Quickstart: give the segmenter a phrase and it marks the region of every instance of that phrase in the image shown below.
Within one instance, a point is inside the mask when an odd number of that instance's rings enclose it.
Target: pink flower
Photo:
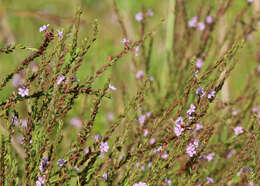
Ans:
[[[144,135],[143,133],[144,137],[147,137],[149,132],[148,133],[148,129],[144,129]]]
[[[192,17],[190,21],[188,22],[188,26],[192,28],[195,28],[197,25],[197,16],[193,16],[195,17]]]
[[[176,136],[180,136],[184,130],[184,127],[183,129],[181,125],[183,122],[183,118],[182,117],[178,117],[176,121],[175,120],[175,124],[174,131]]]
[[[214,183],[214,182],[213,178],[209,177],[207,177],[208,182],[210,183]]]
[[[143,182],[140,182],[133,184],[133,186],[147,186],[147,184]]]
[[[243,132],[243,127],[239,126],[238,126],[234,128],[234,131],[235,135],[238,135],[243,133],[244,131]]]
[[[190,143],[186,149],[186,153],[191,157],[193,157],[196,153],[196,147],[198,147],[198,141],[196,138],[193,143]]]
[[[64,82],[65,76],[62,75],[58,77],[57,82],[58,85],[62,83],[63,80]]]
[[[209,162],[210,161],[215,157],[215,153],[212,153],[208,154],[206,157],[205,155],[205,160],[206,158]]]
[[[51,24],[46,24],[48,25],[43,25],[43,26],[39,28],[39,32],[42,32],[47,30],[50,25]]]
[[[206,19],[206,23],[209,24],[213,23],[213,20],[212,16],[207,16]]]
[[[253,3],[255,1],[253,0],[248,0],[248,3]]]
[[[148,9],[147,13],[149,16],[153,16],[154,14],[152,10],[150,9]]]
[[[18,89],[18,94],[22,97],[29,96],[29,89],[25,87],[22,87]]]
[[[143,19],[143,14],[140,12],[136,14],[135,17],[138,22],[142,21]]]
[[[200,69],[201,68],[202,68],[204,62],[199,58],[196,60],[196,68]]]
[[[139,79],[143,78],[145,75],[144,71],[143,70],[139,70],[136,74],[136,78]]]
[[[109,84],[109,89],[112,91],[116,91],[118,89],[112,85]]]
[[[204,31],[206,27],[204,23],[203,22],[199,22],[197,26],[199,27],[197,28],[201,31]]]
[[[108,152],[109,148],[108,143],[106,142],[101,142],[101,144],[99,148],[100,148],[101,153],[106,152]]]

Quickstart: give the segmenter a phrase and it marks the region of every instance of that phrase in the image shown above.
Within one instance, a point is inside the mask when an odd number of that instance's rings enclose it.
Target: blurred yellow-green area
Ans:
[[[118,53],[123,46],[120,42],[124,38],[120,26],[116,20],[116,16],[113,10],[113,0],[107,0],[26,0],[0,0],[0,46],[3,47],[12,44],[16,44],[20,43],[26,46],[36,48],[40,45],[44,34],[39,32],[39,28],[45,24],[50,24],[51,28],[62,30],[72,24],[77,7],[83,7],[83,13],[80,28],[80,37],[82,38],[92,33],[92,24],[96,18],[99,23],[99,32],[95,46],[91,48],[90,52],[86,56],[77,78],[82,79],[91,74],[107,60],[109,56]],[[119,10],[128,30],[129,39],[138,41],[140,25],[135,19],[135,15],[142,10],[142,6],[150,9],[154,12],[154,16],[149,19],[146,33],[153,28],[159,23],[161,19],[166,19],[169,12],[168,7],[169,0],[117,0]],[[247,43],[236,58],[239,62],[232,74],[228,84],[229,96],[237,96],[247,80],[248,74],[254,70],[257,65],[256,55],[260,48],[259,44],[260,40],[259,25],[258,29],[249,36]],[[111,77],[111,83],[119,88],[124,82],[124,86],[130,95],[134,95],[137,88],[131,85],[134,80],[134,72],[130,62],[130,57],[123,57],[120,62],[99,79],[98,85],[103,85],[106,77]],[[162,77],[166,70],[166,64],[164,51],[167,40],[166,35],[167,21],[157,28],[154,43],[153,53],[151,59],[151,64],[150,75],[153,76]],[[0,80],[4,77],[16,67],[30,53],[23,50],[17,50],[10,55],[0,54]],[[230,26],[229,21],[235,20],[234,16],[244,7],[247,2],[246,0],[236,0],[223,21],[223,28],[219,27],[218,33]],[[106,100],[105,107],[102,112],[109,112],[113,113],[122,110],[123,104],[118,97],[120,93],[115,93],[113,100]],[[195,0],[185,2],[189,18],[194,16],[199,6],[210,3],[213,5],[217,5],[219,1],[203,1]],[[69,113],[68,120],[77,115],[84,107],[84,102],[79,98],[72,112]],[[99,113],[97,120],[98,126],[97,133],[101,133],[102,124],[106,119],[106,114]],[[1,97],[7,97],[12,91],[17,89],[12,86],[10,81],[10,86],[6,87],[1,93]],[[251,13],[254,14],[259,13],[259,1],[255,1]]]

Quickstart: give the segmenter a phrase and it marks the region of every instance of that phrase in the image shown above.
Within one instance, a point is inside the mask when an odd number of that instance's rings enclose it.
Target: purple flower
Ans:
[[[207,16],[206,19],[206,23],[209,24],[213,23],[213,20],[212,16]]]
[[[120,42],[124,44],[126,44],[130,42],[131,41],[125,38],[123,38]]]
[[[167,153],[163,153],[165,154],[162,154],[161,158],[163,159],[167,159],[169,155]]]
[[[200,69],[201,68],[202,68],[204,62],[199,58],[196,60],[196,68]]]
[[[29,96],[29,89],[25,87],[22,87],[18,89],[18,94],[22,97]]]
[[[210,183],[214,183],[214,182],[213,178],[209,177],[207,177],[208,182]]]
[[[238,126],[234,128],[234,131],[235,135],[238,135],[243,133],[244,131],[243,132],[243,127],[239,126]]]
[[[196,107],[197,106],[195,106],[192,104],[191,103],[189,110],[187,112],[188,115],[192,115],[193,112],[194,114]]]
[[[139,123],[142,124],[144,123],[146,119],[146,115],[142,115],[138,120]]]
[[[118,89],[113,86],[109,84],[109,89],[112,91],[116,91]]]
[[[15,74],[12,81],[12,85],[15,87],[19,87],[23,85],[25,82],[25,80],[21,77],[23,76],[19,74]]]
[[[139,79],[143,78],[145,75],[144,71],[143,70],[139,70],[136,74],[136,78]]]
[[[149,77],[149,81],[151,82],[155,80],[154,79],[151,75],[151,77]]]
[[[107,173],[104,173],[102,176],[103,180],[106,181],[107,181],[108,177]]]
[[[136,47],[135,47],[134,51],[135,49],[135,56],[139,56],[139,51],[140,47],[138,46]]]
[[[203,125],[201,124],[196,124],[196,126],[195,131],[199,131],[199,130],[203,129]]]
[[[154,153],[154,154],[158,152],[161,152],[162,150],[162,146],[160,146],[152,152]]]
[[[65,76],[62,75],[58,77],[57,82],[58,85],[62,83],[61,82],[65,80]]]
[[[147,186],[147,184],[143,182],[140,182],[133,184],[133,186]]]
[[[167,179],[166,177],[164,180],[164,182],[168,185],[172,185],[172,181]]]
[[[135,19],[139,22],[143,20],[143,16],[142,12],[140,12],[135,15]]]
[[[184,130],[184,127],[183,129],[181,125],[183,122],[183,118],[182,117],[178,117],[176,121],[175,120],[175,124],[174,131],[176,136],[180,136]]]
[[[200,88],[196,89],[196,94],[200,96],[202,98],[205,94],[205,90],[204,92],[202,87],[198,87]]]
[[[250,186],[254,186],[254,182],[250,182],[249,184]]]
[[[59,159],[57,163],[57,164],[59,167],[63,167],[65,165],[66,161],[67,160],[61,159]]]
[[[58,29],[57,28],[58,38],[59,36],[62,40],[63,38],[63,31],[61,31]]]
[[[80,118],[76,117],[74,117],[70,120],[70,124],[75,127],[80,128],[82,124],[82,120],[81,122]]]
[[[204,23],[203,22],[199,22],[197,26],[199,27],[197,28],[201,31],[204,31],[206,27]]]
[[[141,167],[142,172],[143,171],[145,171],[145,166],[143,164]]]
[[[99,148],[100,148],[101,153],[106,152],[108,152],[109,148],[108,143],[106,142],[101,142],[101,144]]]
[[[41,178],[40,176],[36,182],[36,185],[39,186],[41,186],[45,184],[46,175],[43,175]]]
[[[51,24],[46,24],[48,25],[43,25],[43,26],[39,28],[39,32],[42,32],[47,30],[50,25]]]
[[[207,96],[209,100],[210,98],[210,100],[214,98],[216,93],[216,91],[212,90],[211,90],[208,95],[209,96]]]
[[[191,157],[193,157],[196,153],[196,148],[198,145],[198,141],[196,138],[193,143],[189,143],[188,147],[186,149],[186,153]]]
[[[29,122],[25,119],[21,119],[20,121],[21,123],[21,127],[26,128],[27,126],[27,122]]]
[[[49,164],[49,160],[46,156],[45,159],[44,157],[40,164],[39,169],[41,172],[44,172],[47,168]]]
[[[144,129],[144,135],[143,133],[144,137],[147,137],[149,132],[148,133],[148,129]]]
[[[192,20],[189,20],[188,25],[189,27],[194,28],[197,26],[197,16],[195,16],[190,19]]]
[[[101,141],[102,136],[100,135],[97,135],[93,136],[93,137],[96,142],[98,142],[100,139]]]
[[[260,73],[260,65],[258,65],[257,68],[257,72]]]
[[[248,3],[253,3],[255,1],[253,0],[248,0]]]
[[[151,168],[152,166],[152,162],[149,162],[148,164],[148,168]]]
[[[150,9],[148,9],[147,14],[150,16],[154,16],[154,14],[152,10]]]
[[[233,116],[235,116],[240,112],[238,110],[234,110],[232,113]]]
[[[212,159],[213,161],[214,156],[215,158],[215,153],[212,153],[208,154],[206,157],[205,155],[205,159],[209,160],[208,161],[209,163]]]
[[[149,141],[149,142],[151,145],[155,143],[157,141],[153,138],[152,137]]]

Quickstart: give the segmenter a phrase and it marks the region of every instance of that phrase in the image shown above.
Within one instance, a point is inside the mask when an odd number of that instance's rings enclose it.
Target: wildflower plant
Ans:
[[[260,110],[256,108],[259,103],[259,75],[257,70],[248,75],[248,81],[240,94],[227,100],[223,99],[224,87],[237,63],[247,41],[246,37],[255,31],[255,25],[260,17],[249,15],[253,1],[248,1],[224,33],[223,40],[219,41],[218,30],[221,26],[221,18],[226,15],[233,4],[233,0],[221,1],[216,5],[212,3],[202,4],[194,15],[190,15],[184,2],[174,1],[174,19],[166,23],[162,20],[152,28],[149,27],[149,19],[156,17],[156,13],[144,6],[139,12],[132,16],[133,22],[139,25],[138,39],[130,38],[130,34],[116,1],[113,1],[113,9],[122,32],[122,39],[117,43],[121,50],[113,55],[108,56],[103,65],[93,69],[85,78],[77,78],[78,73],[83,64],[89,62],[86,57],[95,46],[98,36],[99,26],[96,20],[92,25],[92,34],[82,39],[80,33],[80,17],[83,9],[78,10],[75,17],[75,23],[68,28],[54,30],[50,23],[39,28],[39,32],[43,38],[43,42],[38,49],[19,45],[8,46],[0,49],[0,55],[10,55],[18,49],[27,50],[31,52],[15,69],[1,80],[0,91],[8,87],[11,80],[22,75],[23,81],[17,81],[14,91],[6,98],[1,98],[0,123],[0,185],[133,185],[137,186],[162,185],[249,184],[259,184],[259,146]],[[164,24],[168,24],[167,34],[172,36],[166,39],[165,62],[167,68],[166,72],[154,71],[153,55],[158,55],[155,42],[159,36],[157,32]],[[132,79],[127,88],[128,82],[113,81],[113,74],[106,76],[111,71],[118,73],[116,68],[123,60],[133,68],[129,71]],[[99,118],[108,110],[102,134],[97,134],[95,129]],[[79,116],[69,117],[72,110],[81,108]],[[119,109],[113,113],[109,103],[118,103]],[[37,63],[38,70],[33,70],[29,67],[32,61]],[[239,112],[232,114],[237,107]],[[100,83],[101,78],[106,79]],[[161,63],[156,68],[160,69]]]

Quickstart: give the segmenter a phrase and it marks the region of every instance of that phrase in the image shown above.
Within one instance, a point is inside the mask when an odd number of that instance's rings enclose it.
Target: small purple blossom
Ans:
[[[200,96],[202,98],[205,94],[205,92],[202,87],[200,87],[196,89],[196,94]]]
[[[215,153],[211,153],[209,154],[206,156],[205,157],[206,160],[207,158],[208,162],[212,161],[215,156]]]
[[[143,20],[143,16],[142,12],[140,12],[136,14],[135,17],[136,21],[140,22],[141,21]]]
[[[196,126],[195,131],[199,131],[199,130],[203,129],[203,125],[201,124],[196,124]]]
[[[25,80],[23,79],[21,74],[15,74],[13,77],[12,84],[14,87],[18,87],[22,86],[25,82]]]
[[[149,129],[144,129],[144,135],[143,133],[144,137],[147,137],[149,133],[148,130]]]
[[[207,177],[208,182],[210,183],[214,183],[214,182],[213,178],[209,177]]]
[[[143,70],[139,70],[136,74],[136,78],[139,79],[143,78],[145,75],[144,71]]]
[[[194,114],[196,107],[197,106],[195,106],[192,104],[191,103],[189,110],[187,112],[188,115],[192,115],[193,112]]]
[[[234,128],[234,131],[235,135],[238,135],[243,133],[244,131],[243,132],[243,127],[239,126],[238,126]]]
[[[29,89],[23,86],[22,88],[21,86],[18,90],[18,94],[22,97],[29,96]]]
[[[120,42],[124,44],[126,44],[130,42],[131,41],[125,38],[123,38]]]
[[[209,100],[210,98],[210,100],[214,98],[216,93],[216,91],[212,90],[211,90],[208,95],[209,96],[207,96]]]
[[[203,59],[202,61],[199,57],[196,61],[196,68],[198,69],[202,68],[203,64],[204,64]]]
[[[21,124],[21,127],[26,128],[27,126],[27,121],[28,123],[27,119],[22,119],[20,120]]]
[[[207,16],[206,19],[206,23],[209,24],[213,23],[213,20],[212,16]]]
[[[41,186],[45,184],[46,176],[47,175],[43,175],[41,178],[40,176],[36,182],[36,186]]]
[[[135,49],[135,56],[139,56],[139,51],[140,47],[138,46],[136,47],[135,47],[134,51]]]
[[[152,137],[149,141],[149,142],[151,145],[155,143],[157,141],[153,138]]]
[[[206,27],[204,23],[203,22],[199,22],[197,26],[200,31],[204,31]]]
[[[253,3],[255,1],[253,0],[248,0],[248,3]]]
[[[150,9],[148,9],[147,14],[150,16],[154,16],[154,14],[152,10]]]
[[[58,29],[57,30],[58,38],[59,36],[62,40],[63,38],[63,31],[62,31]]]
[[[143,116],[139,117],[138,122],[139,124],[143,124],[144,123],[146,119],[146,115],[141,115]]]
[[[57,83],[58,85],[62,83],[62,81],[66,80],[65,79],[65,76],[62,75],[57,78]]]
[[[100,148],[101,153],[106,152],[108,152],[109,148],[108,143],[106,142],[101,142],[101,144],[99,148]]]
[[[104,173],[102,176],[103,180],[106,181],[107,181],[108,177],[107,173]]]
[[[47,168],[49,164],[49,160],[46,156],[45,159],[44,157],[40,164],[39,169],[41,172],[44,172]]]
[[[144,170],[146,169],[144,165],[142,165],[141,168],[142,171],[146,171]]]
[[[164,180],[164,182],[168,185],[172,185],[172,181],[167,179],[166,177]]]
[[[254,182],[250,182],[249,184],[250,186],[254,186]]]
[[[43,25],[43,26],[39,28],[39,32],[42,32],[47,30],[50,25],[51,24],[46,24],[48,25]]]
[[[184,127],[183,129],[181,125],[183,122],[183,118],[182,117],[178,117],[176,121],[175,120],[175,124],[174,131],[176,136],[180,136],[184,130]]]
[[[80,118],[76,117],[74,117],[70,120],[70,124],[75,127],[80,128],[82,124],[82,120],[81,122]]]
[[[100,135],[97,135],[93,136],[93,137],[96,142],[98,142],[100,139],[101,141],[102,136]]]
[[[143,182],[140,182],[133,184],[133,186],[147,186],[147,184]]]
[[[234,110],[232,113],[233,117],[234,116],[238,115],[239,111],[240,110]]]
[[[189,27],[194,28],[197,26],[197,16],[192,17],[189,21],[188,24]]]
[[[112,91],[116,91],[117,89],[117,88],[110,84],[109,85],[109,89]]]
[[[57,163],[57,164],[59,167],[63,167],[65,165],[66,161],[67,160],[61,159],[59,159]]]
[[[161,155],[162,160],[163,159],[167,159],[169,155],[166,153],[165,153]]]
[[[186,153],[191,157],[193,157],[196,153],[196,148],[198,145],[198,141],[196,138],[196,141],[195,139],[193,143],[189,143],[188,147],[186,149]]]

